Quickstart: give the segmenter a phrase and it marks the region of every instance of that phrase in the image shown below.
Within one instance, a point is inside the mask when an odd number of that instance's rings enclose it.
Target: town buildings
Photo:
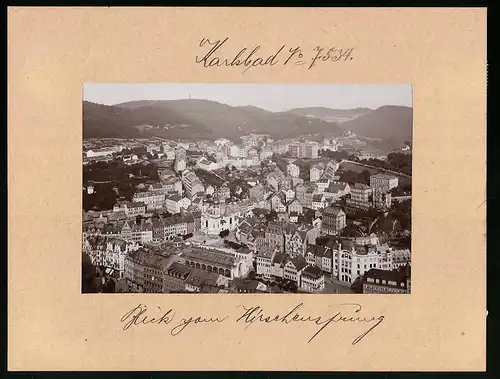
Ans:
[[[332,282],[348,290],[353,283],[362,283],[364,293],[409,293],[411,289],[411,252],[405,241],[411,230],[401,230],[402,223],[392,215],[392,192],[398,185],[398,177],[386,174],[375,174],[370,177],[370,185],[340,182],[339,162],[317,154],[318,144],[305,137],[298,141],[283,140],[274,142],[268,137],[248,135],[238,144],[222,138],[215,141],[157,141],[141,140],[136,147],[146,148],[154,157],[138,152],[138,160],[127,159],[125,163],[119,162],[118,147],[101,148],[102,144],[86,148],[85,161],[99,160],[119,163],[121,167],[136,167],[127,179],[115,186],[116,200],[108,206],[83,212],[82,249],[92,264],[126,282],[128,291],[154,293],[264,293],[291,292],[332,293]],[[84,196],[95,197],[104,191],[94,177],[84,180]],[[323,150],[337,151],[340,145],[329,138],[321,145]],[[392,230],[375,220],[375,211],[393,226]],[[129,149],[131,145],[119,143]]]
[[[365,184],[360,183],[356,183],[351,189],[350,198],[347,199],[346,203],[349,207],[362,209],[367,210],[371,208],[373,200],[373,189]]]
[[[315,266],[306,266],[300,276],[300,289],[307,292],[319,292],[323,290],[325,285],[324,275],[322,271],[319,267]]]
[[[161,192],[151,191],[146,191],[142,192],[136,192],[132,198],[133,203],[142,203],[146,205],[146,210],[149,211],[159,209],[163,207],[165,199],[165,194]]]
[[[398,187],[398,176],[390,175],[382,173],[378,173],[378,174],[370,176],[370,188],[377,189],[385,192],[389,191],[394,188]]]
[[[191,171],[186,170],[182,174],[181,180],[186,192],[186,194],[189,198],[193,198],[195,194],[200,193],[204,193],[205,189],[200,179]]]
[[[345,228],[346,224],[346,214],[340,208],[336,207],[326,207],[322,212],[322,217],[321,229],[324,234],[331,235],[337,235]]]
[[[181,209],[187,209],[191,204],[191,200],[186,197],[181,197],[180,195],[176,194],[175,195],[167,196],[165,199],[164,206],[167,210],[169,212],[173,214],[178,213],[180,213]]]
[[[372,268],[365,273],[363,277],[363,294],[406,294],[410,293],[410,270],[386,270],[374,269]]]
[[[295,142],[290,144],[288,150],[291,156],[295,158],[305,158],[314,159],[318,158],[318,152],[319,148],[316,143],[308,142]]]

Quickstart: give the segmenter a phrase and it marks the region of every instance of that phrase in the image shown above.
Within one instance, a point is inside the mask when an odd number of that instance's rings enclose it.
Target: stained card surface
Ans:
[[[298,370],[321,371],[360,370],[485,370],[485,276],[486,9],[237,8],[9,8],[9,241],[9,370]]]

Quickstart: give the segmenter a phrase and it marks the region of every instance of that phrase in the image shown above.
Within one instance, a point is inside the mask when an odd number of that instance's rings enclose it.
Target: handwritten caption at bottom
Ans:
[[[314,333],[307,342],[310,343],[322,333],[331,325],[335,324],[348,325],[358,324],[366,325],[364,331],[352,340],[352,345],[356,345],[379,326],[384,320],[386,316],[364,316],[362,306],[357,303],[345,303],[336,305],[337,310],[326,316],[311,316],[303,313],[304,303],[299,303],[294,307],[283,312],[274,313],[268,312],[261,306],[251,306],[239,305],[234,315],[227,315],[214,317],[198,316],[186,316],[180,317],[173,308],[164,311],[158,306],[151,308],[144,304],[140,304],[129,310],[121,317],[122,329],[125,331],[140,327],[157,325],[162,326],[168,326],[169,333],[173,336],[177,336],[187,329],[202,324],[224,324],[233,323],[244,325],[245,330],[253,325],[278,324],[290,324],[301,325],[307,324],[317,326]]]

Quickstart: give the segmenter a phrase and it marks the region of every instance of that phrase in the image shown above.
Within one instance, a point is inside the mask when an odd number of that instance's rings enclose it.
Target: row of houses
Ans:
[[[318,266],[322,272],[331,276],[346,284],[350,284],[372,268],[388,271],[392,271],[411,264],[411,255],[409,250],[398,250],[385,245],[378,244],[378,240],[372,236],[351,239],[345,238],[328,239],[325,245],[317,245],[300,237],[300,232],[296,232],[290,241],[296,240],[298,243],[292,247],[282,249],[276,244],[277,232],[270,238],[265,237],[266,229],[264,233],[264,238],[260,237],[263,243],[256,243],[256,251],[257,273],[268,277],[273,276],[282,277],[279,270],[284,270],[287,262],[298,258],[311,266]],[[373,244],[366,243],[371,241]]]
[[[200,230],[201,226],[201,213],[178,213],[166,217],[156,214],[148,218],[142,218],[138,220],[126,220],[113,223],[105,223],[101,225],[94,223],[84,225],[83,236],[98,236],[119,238],[128,241],[132,241],[143,244],[151,242],[157,243],[172,240],[179,236],[183,236]]]
[[[292,258],[290,255],[278,251],[278,249],[267,246],[263,246],[256,251],[256,275],[265,279],[285,279],[294,282],[299,289],[308,292],[319,292],[323,290],[325,286],[325,279],[323,271],[316,265],[312,264],[308,264],[304,257],[299,255]]]

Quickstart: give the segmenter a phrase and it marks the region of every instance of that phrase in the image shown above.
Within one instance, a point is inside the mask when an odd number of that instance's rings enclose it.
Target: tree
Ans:
[[[227,229],[223,230],[219,233],[219,235],[222,239],[223,238],[227,237],[229,234],[229,230]]]
[[[363,183],[368,184],[370,183],[370,178],[371,174],[369,170],[366,169],[362,171],[361,176],[363,180]]]

